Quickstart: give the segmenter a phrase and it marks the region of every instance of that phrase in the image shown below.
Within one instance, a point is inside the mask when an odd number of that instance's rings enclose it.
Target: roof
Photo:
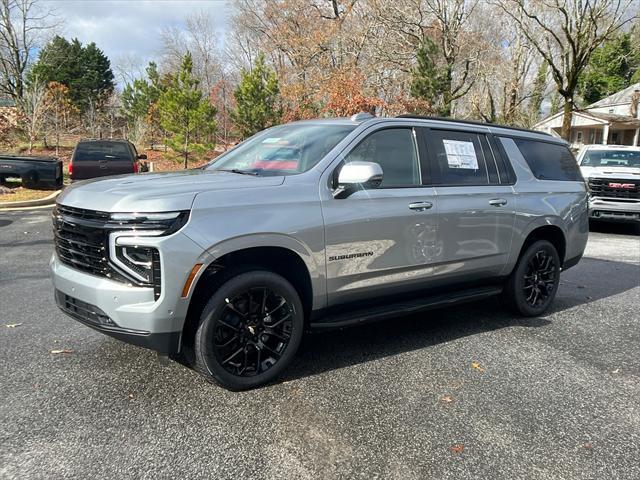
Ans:
[[[623,90],[622,90],[600,100],[588,106],[587,109],[591,108],[604,107],[614,105],[622,104],[631,103],[631,97],[635,91],[640,91],[640,82],[633,84]]]
[[[622,123],[632,126],[640,126],[640,119],[636,118],[632,116],[612,114],[600,112],[584,111],[579,110],[574,112],[584,114],[588,116],[593,117],[604,120],[609,122]]]

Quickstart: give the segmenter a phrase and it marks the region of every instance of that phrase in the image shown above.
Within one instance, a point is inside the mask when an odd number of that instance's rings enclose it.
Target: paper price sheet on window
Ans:
[[[468,169],[478,170],[478,161],[473,142],[443,139],[443,142],[447,158],[449,168]]]

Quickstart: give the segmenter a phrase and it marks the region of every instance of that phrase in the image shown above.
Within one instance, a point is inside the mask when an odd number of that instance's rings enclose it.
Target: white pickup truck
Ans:
[[[640,147],[613,145],[586,145],[578,152],[577,159],[583,176],[588,183],[589,191],[589,217],[596,220],[625,221],[640,222]]]

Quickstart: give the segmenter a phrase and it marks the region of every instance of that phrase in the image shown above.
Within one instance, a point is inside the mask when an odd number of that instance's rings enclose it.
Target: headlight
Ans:
[[[189,211],[177,211],[175,212],[137,213],[113,213],[110,215],[109,228],[113,230],[119,230],[134,231],[143,236],[156,236],[169,235],[176,232],[187,223],[189,216]]]
[[[129,246],[125,246],[115,245],[115,251],[116,257],[114,260],[132,274],[139,280],[145,283],[153,285],[154,281],[154,261],[159,261],[157,249],[151,247]]]
[[[152,246],[140,245],[145,237],[155,237],[166,236],[178,231],[187,223],[189,216],[189,211],[179,211],[175,212],[141,213],[111,213],[106,227],[111,231],[109,235],[109,260],[113,267],[122,275],[138,286],[153,286],[156,300],[160,297],[161,287],[161,268],[160,255],[158,249]]]

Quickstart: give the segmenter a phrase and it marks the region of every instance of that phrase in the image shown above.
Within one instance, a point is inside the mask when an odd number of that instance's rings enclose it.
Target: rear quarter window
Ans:
[[[122,143],[108,142],[86,142],[77,144],[74,156],[74,161],[128,160],[132,160],[132,155],[131,151],[126,144]]]
[[[573,155],[567,146],[563,145],[539,141],[514,138],[513,140],[522,154],[535,177],[541,180],[570,181],[583,181],[579,167]]]

